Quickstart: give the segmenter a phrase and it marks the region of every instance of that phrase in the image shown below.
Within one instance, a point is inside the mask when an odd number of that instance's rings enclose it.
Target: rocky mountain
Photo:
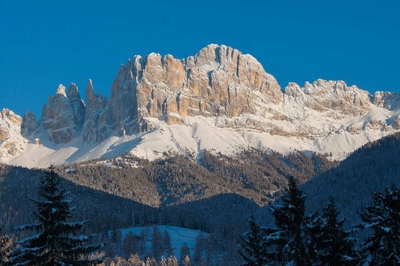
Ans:
[[[64,85],[59,85],[55,95],[48,98],[48,105],[44,104],[42,111],[42,125],[46,132],[47,137],[52,141],[58,143],[68,142],[70,141],[79,134],[83,124],[85,116],[85,107],[83,102],[80,97],[77,86],[71,82],[67,95]]]
[[[8,156],[14,156],[18,154],[23,151],[24,141],[23,137],[21,136],[21,132],[22,118],[14,113],[13,111],[7,109],[3,109],[0,114],[1,114],[0,119],[0,154]]]
[[[203,149],[211,149],[228,154],[243,148],[272,149],[286,154],[294,149],[310,152],[331,153],[333,158],[342,159],[354,150],[364,144],[400,130],[400,95],[387,92],[377,92],[373,95],[355,86],[349,86],[343,81],[332,81],[318,80],[312,83],[306,82],[303,88],[292,82],[283,91],[274,77],[266,72],[262,66],[254,57],[227,46],[211,44],[195,55],[184,59],[176,59],[172,56],[152,53],[145,57],[135,56],[119,69],[112,85],[109,99],[95,93],[91,79],[85,91],[86,105],[81,98],[77,86],[72,83],[67,93],[63,85],[58,86],[55,96],[50,96],[42,111],[42,117],[38,122],[32,113],[25,114],[22,125],[17,126],[14,138],[19,140],[11,153],[4,151],[0,156],[1,161],[28,166],[39,166],[26,158],[36,156],[45,165],[51,160],[56,163],[70,162],[108,156],[129,151],[136,155],[150,159],[158,158],[164,153],[189,154],[200,154]],[[8,131],[9,121],[4,116],[0,122],[1,128]],[[0,140],[2,148],[10,142]]]

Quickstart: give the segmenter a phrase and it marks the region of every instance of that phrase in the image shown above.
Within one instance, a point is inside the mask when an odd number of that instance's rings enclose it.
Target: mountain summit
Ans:
[[[378,139],[400,129],[399,108],[400,96],[394,93],[377,92],[373,95],[355,86],[349,86],[343,81],[332,81],[318,80],[312,83],[306,82],[303,88],[292,82],[283,91],[274,77],[266,72],[262,66],[254,57],[227,46],[211,44],[186,59],[176,59],[171,55],[163,56],[154,52],[145,57],[135,56],[119,69],[111,88],[111,96],[107,99],[99,93],[95,94],[91,79],[86,89],[86,106],[81,98],[77,86],[72,83],[67,92],[63,85],[58,86],[55,96],[50,96],[42,111],[42,116],[39,122],[30,111],[25,116],[19,130],[12,129],[18,137],[0,139],[1,160],[29,166],[25,161],[29,153],[33,156],[42,149],[41,153],[60,163],[106,156],[114,156],[127,151],[150,159],[162,156],[163,152],[181,153],[198,155],[202,149],[213,149],[225,153],[232,153],[241,148],[253,147],[288,152],[292,149],[330,153],[335,158],[341,159],[366,142]],[[9,116],[3,115],[0,123],[2,132],[9,131],[11,124]]]

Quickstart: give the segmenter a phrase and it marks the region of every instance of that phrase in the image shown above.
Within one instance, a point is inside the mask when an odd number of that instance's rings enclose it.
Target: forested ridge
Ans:
[[[263,152],[253,149],[239,153],[232,158],[221,154],[214,154],[208,151],[203,151],[201,159],[196,162],[187,157],[181,156],[175,156],[150,162],[146,160],[137,158],[129,154],[124,154],[113,159],[102,159],[60,166],[56,168],[62,176],[78,184],[137,201],[150,206],[157,207],[172,206],[203,199],[222,194],[231,193],[243,196],[261,206],[266,205],[275,198],[274,193],[278,192],[287,185],[287,178],[294,175],[301,184],[307,181],[314,176],[338,165],[336,161],[329,161],[327,157],[314,153],[310,159],[302,152],[295,151],[285,156],[275,152]]]
[[[345,225],[348,229],[354,223],[360,222],[358,211],[371,202],[371,194],[377,191],[383,191],[386,187],[392,184],[400,186],[400,133],[396,133],[374,142],[368,143],[357,150],[346,159],[339,166],[317,176],[300,186],[303,191],[308,195],[306,203],[309,211],[314,211],[320,209],[328,202],[330,197],[334,197],[342,214],[346,219]]]
[[[75,200],[76,208],[74,220],[90,220],[84,228],[84,233],[97,233],[102,235],[101,241],[109,237],[108,231],[116,232],[119,228],[135,226],[172,225],[201,230],[210,234],[209,245],[228,256],[237,256],[237,246],[241,235],[248,230],[248,219],[253,212],[259,224],[271,226],[270,204],[280,197],[282,189],[287,187],[289,178],[293,176],[307,196],[305,214],[309,214],[321,209],[328,204],[330,197],[334,198],[341,216],[347,218],[344,224],[347,228],[360,220],[357,212],[371,202],[371,193],[384,190],[391,183],[399,185],[398,173],[400,153],[400,134],[395,134],[376,142],[365,145],[341,163],[328,160],[327,156],[313,154],[309,157],[298,151],[285,155],[269,151],[248,150],[240,152],[234,157],[203,151],[202,156],[197,161],[181,156],[168,157],[153,162],[137,158],[129,154],[124,154],[112,159],[101,159],[56,167],[55,171],[62,177],[61,182],[64,188],[70,191]],[[14,227],[26,223],[32,222],[32,202],[28,199],[35,197],[39,178],[43,175],[43,170],[0,165],[1,199],[1,219],[4,233],[14,233]],[[123,243],[119,243],[109,239],[107,251],[112,257],[120,253]]]
[[[196,163],[189,158],[181,156],[170,157],[152,162],[136,158],[129,154],[125,154],[112,159],[104,159],[58,166],[54,169],[62,178],[61,183],[66,190],[71,191],[76,203],[75,220],[90,220],[84,228],[85,233],[102,233],[124,227],[160,224],[172,225],[201,230],[212,234],[215,243],[219,243],[217,248],[223,250],[231,246],[231,252],[236,252],[233,248],[239,237],[246,229],[248,216],[276,198],[280,190],[286,186],[288,177],[292,175],[299,176],[299,182],[305,182],[317,173],[337,165],[337,162],[330,162],[326,157],[315,154],[310,158],[297,151],[285,156],[278,153],[250,150],[243,152],[232,158],[219,154],[203,151],[201,160]],[[44,174],[43,170],[1,165],[0,170],[2,192],[0,196],[2,211],[3,232],[15,233],[14,227],[33,221],[32,209],[35,208],[29,198],[36,196],[39,178]],[[109,247],[112,254],[116,248]]]

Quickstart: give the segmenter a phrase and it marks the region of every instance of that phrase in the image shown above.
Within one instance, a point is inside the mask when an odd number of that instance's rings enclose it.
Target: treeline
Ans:
[[[243,265],[400,265],[400,190],[393,184],[383,191],[373,193],[373,203],[359,211],[362,222],[353,227],[358,230],[364,230],[367,237],[361,241],[354,236],[355,230],[343,230],[344,219],[339,219],[340,212],[337,207],[334,198],[330,198],[329,203],[322,209],[322,213],[317,212],[310,216],[305,216],[305,203],[306,195],[298,188],[295,179],[290,177],[289,186],[284,191],[282,197],[271,206],[270,210],[275,220],[275,227],[260,227],[252,215],[249,220],[250,230],[242,236],[242,247],[240,253],[244,261]]]

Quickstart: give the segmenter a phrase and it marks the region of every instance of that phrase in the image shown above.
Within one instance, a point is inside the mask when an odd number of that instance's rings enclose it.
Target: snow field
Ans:
[[[190,250],[190,254],[191,258],[193,258],[195,246],[196,246],[196,239],[198,235],[201,231],[184,228],[180,227],[172,226],[168,226],[160,225],[162,226],[156,226],[160,231],[163,235],[165,231],[169,233],[171,240],[171,246],[173,250],[173,255],[177,257],[178,260],[180,260],[180,251],[183,244],[186,243]],[[125,228],[121,229],[122,241],[124,241],[126,235],[130,232],[140,237],[142,231],[148,231],[148,237],[146,243],[146,249],[147,253],[151,254],[152,248],[151,241],[153,226],[147,226],[145,227],[135,227]],[[203,232],[203,236],[207,237],[208,234]]]

